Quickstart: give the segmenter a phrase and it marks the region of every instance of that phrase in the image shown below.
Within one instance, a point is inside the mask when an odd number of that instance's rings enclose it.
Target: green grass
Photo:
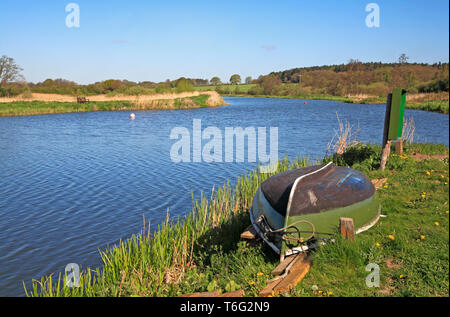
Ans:
[[[449,112],[449,101],[448,99],[446,100],[439,100],[429,101],[418,104],[407,104],[407,108],[413,109],[420,110],[435,112],[446,114],[450,113]]]
[[[371,179],[388,177],[386,185],[379,190],[384,217],[370,230],[357,236],[354,242],[343,240],[337,235],[336,241],[313,251],[313,265],[306,277],[288,296],[375,296],[449,296],[449,225],[448,216],[449,172],[448,159],[416,161],[409,157],[411,153],[420,151],[436,154],[448,153],[448,146],[413,144],[405,147],[405,155],[399,156],[394,154],[389,159],[386,171],[378,172],[380,145],[359,145],[348,151],[345,155],[326,158],[324,162],[332,160],[337,164],[363,170]],[[27,291],[28,296],[173,296],[193,292],[219,290],[223,292],[244,289],[246,296],[256,296],[265,285],[278,261],[274,253],[262,243],[252,244],[240,240],[239,235],[250,223],[248,212],[256,189],[271,174],[261,174],[256,171],[238,178],[236,186],[232,187],[227,183],[215,190],[210,198],[202,197],[195,203],[191,213],[178,219],[169,219],[150,234],[147,226],[138,234],[101,252],[103,266],[93,271],[84,269],[79,289],[64,287],[63,277],[45,276],[39,281],[34,281]],[[365,284],[367,273],[364,268],[371,262],[380,265],[381,288],[368,288]],[[316,163],[303,158],[292,162],[285,160],[281,161],[275,173]],[[318,287],[317,291],[312,290],[313,285]]]
[[[199,96],[175,99],[172,106],[169,100],[155,100],[146,105],[138,105],[131,101],[108,101],[83,103],[69,102],[54,102],[32,101],[22,101],[7,103],[0,103],[0,117],[13,116],[20,116],[46,114],[62,113],[83,112],[99,111],[138,110],[171,109],[169,108],[181,109],[207,107],[206,101],[210,97],[207,95],[201,95]]]

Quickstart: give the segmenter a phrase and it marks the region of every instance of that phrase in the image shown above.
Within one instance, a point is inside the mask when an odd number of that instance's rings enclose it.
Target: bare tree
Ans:
[[[409,58],[404,52],[403,54],[401,54],[398,60],[398,61],[400,64],[404,64],[407,63],[407,62]]]
[[[23,69],[16,64],[13,58],[8,57],[4,55],[0,58],[0,87],[4,86],[5,84],[9,82],[22,80],[25,78],[20,74]]]

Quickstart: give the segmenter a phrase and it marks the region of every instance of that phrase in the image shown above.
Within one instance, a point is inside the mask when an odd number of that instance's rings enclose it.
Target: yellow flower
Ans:
[[[440,175],[440,177],[444,179],[445,178],[444,175]]]
[[[447,214],[449,214],[449,210],[448,210],[444,212]]]
[[[392,235],[388,235],[388,236],[391,240],[395,240],[395,237]]]
[[[401,278],[399,279],[403,279],[404,275],[401,274],[399,277]]]
[[[318,294],[321,295],[322,293],[321,289],[320,291],[319,289]]]
[[[437,222],[433,223],[437,226],[439,226],[439,222],[435,221]]]
[[[249,280],[249,285],[254,285],[255,283],[255,282],[251,280],[250,282]]]
[[[330,291],[329,290],[328,295],[332,295],[333,293],[334,292]]]
[[[381,246],[381,244],[377,242],[376,241],[376,246],[379,247]]]
[[[420,239],[423,240],[425,239],[425,235],[420,235]]]
[[[259,272],[258,271],[257,276],[263,276],[264,274],[265,273]]]
[[[426,171],[426,174],[428,175],[432,174],[428,171]]]

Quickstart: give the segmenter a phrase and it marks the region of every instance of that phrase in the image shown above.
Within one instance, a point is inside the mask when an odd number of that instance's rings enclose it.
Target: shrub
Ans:
[[[194,87],[192,83],[188,79],[182,78],[180,79],[179,79],[176,85],[176,90],[178,93],[185,92],[190,92],[194,91]]]
[[[167,84],[163,83],[161,83],[156,86],[155,91],[156,93],[161,94],[168,93],[172,91],[171,87]]]

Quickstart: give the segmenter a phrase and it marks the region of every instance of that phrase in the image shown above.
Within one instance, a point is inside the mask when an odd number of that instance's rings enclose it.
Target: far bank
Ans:
[[[226,104],[222,97],[215,91],[209,91],[201,92],[195,91],[195,92],[172,94],[162,94],[131,96],[124,95],[120,96],[114,96],[100,95],[88,97],[87,102],[77,103],[77,97],[68,95],[46,94],[34,94],[28,98],[24,98],[20,96],[13,98],[0,98],[0,117],[62,113],[104,111],[127,111],[150,110],[163,110],[192,109],[206,107],[218,107]]]

